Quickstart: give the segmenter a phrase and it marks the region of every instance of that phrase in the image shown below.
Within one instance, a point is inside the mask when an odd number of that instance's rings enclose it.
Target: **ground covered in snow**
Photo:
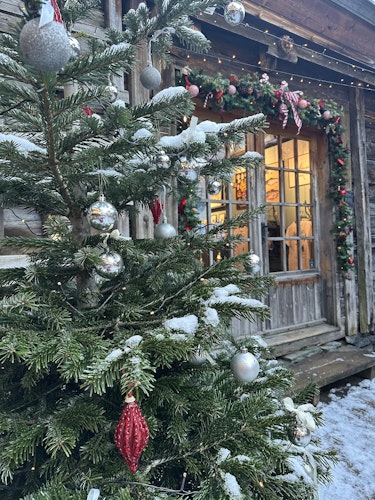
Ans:
[[[335,449],[338,456],[338,462],[333,471],[333,480],[331,484],[319,487],[319,500],[375,500],[375,380],[362,380],[358,385],[348,385],[344,388],[333,389],[328,393],[327,403],[319,403],[319,407],[323,410],[324,426],[316,431],[322,440],[322,444]]]

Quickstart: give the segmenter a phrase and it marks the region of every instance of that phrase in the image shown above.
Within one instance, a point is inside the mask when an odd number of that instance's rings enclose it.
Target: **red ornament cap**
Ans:
[[[114,437],[115,443],[121,454],[128,465],[130,470],[134,474],[138,469],[138,463],[142,452],[149,440],[149,429],[146,421],[137,403],[131,393],[126,396],[124,407],[119,421],[116,427]]]

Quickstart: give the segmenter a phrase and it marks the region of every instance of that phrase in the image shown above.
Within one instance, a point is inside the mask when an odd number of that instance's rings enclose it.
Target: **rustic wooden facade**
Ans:
[[[244,72],[267,72],[273,80],[290,79],[290,85],[311,97],[335,101],[344,108],[346,129],[343,139],[350,149],[348,189],[351,197],[355,219],[354,241],[355,247],[355,270],[342,275],[338,272],[334,239],[331,232],[333,221],[333,202],[327,195],[330,176],[330,166],[324,132],[304,126],[298,138],[308,142],[313,165],[311,205],[314,211],[314,260],[313,267],[274,273],[277,283],[266,299],[271,308],[271,319],[263,324],[252,325],[246,322],[234,322],[234,332],[239,336],[261,331],[271,344],[278,348],[280,355],[287,353],[292,342],[298,348],[331,340],[347,338],[352,344],[355,338],[372,335],[374,331],[375,197],[375,42],[375,5],[369,0],[356,0],[355,5],[349,0],[254,0],[242,2],[247,13],[244,22],[235,27],[225,21],[222,11],[203,13],[194,23],[212,42],[212,49],[205,57],[176,46],[172,52],[172,65],[163,71],[163,86],[175,84],[175,74],[186,66],[213,75],[219,72],[225,75]],[[121,16],[127,9],[138,7],[139,0],[104,0],[102,13],[88,26],[77,26],[77,30],[88,30],[100,37],[104,26],[121,26]],[[125,80],[119,79],[115,82],[125,100],[134,105],[151,96],[139,83],[139,73],[146,63],[146,47],[139,47],[140,66]],[[266,218],[249,227],[249,244],[261,258],[264,272],[270,272],[268,232],[265,238]],[[265,201],[265,171],[248,176],[248,207]],[[19,15],[18,1],[0,1],[0,31],[7,31]],[[197,99],[196,114],[200,120],[227,121],[240,115],[228,113],[224,116],[202,105],[202,100]],[[15,220],[25,220],[19,208],[6,209],[0,228],[5,235],[13,233]],[[133,224],[132,233],[139,237],[148,237],[153,235],[151,217],[141,215]],[[269,132],[275,136],[295,138],[297,130],[290,126],[284,131],[279,123],[271,121]],[[280,41],[285,35],[294,40],[292,50],[288,53],[280,49]],[[264,146],[249,136],[246,140],[246,147],[264,152]],[[170,208],[170,222],[177,225],[177,211]],[[128,221],[124,220],[122,230],[128,232]]]

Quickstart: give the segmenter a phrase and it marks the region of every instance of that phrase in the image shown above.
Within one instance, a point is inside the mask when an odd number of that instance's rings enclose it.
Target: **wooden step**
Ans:
[[[311,381],[316,383],[320,389],[338,381],[354,375],[359,375],[365,378],[375,378],[375,353],[367,351],[357,347],[345,345],[341,348],[334,351],[324,352],[310,356],[288,366],[295,374],[296,378],[296,389],[301,388]]]
[[[280,357],[293,352],[299,351],[307,347],[322,345],[332,341],[341,339],[345,336],[338,327],[324,323],[319,323],[315,324],[311,324],[297,329],[293,329],[277,332],[273,332],[269,334],[264,334],[263,338],[268,345],[274,349],[277,357]]]

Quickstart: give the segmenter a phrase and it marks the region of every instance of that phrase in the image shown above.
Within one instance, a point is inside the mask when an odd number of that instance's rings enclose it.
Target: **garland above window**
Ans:
[[[331,166],[331,174],[329,194],[335,204],[335,223],[332,231],[335,236],[338,267],[340,274],[345,274],[349,271],[354,269],[354,259],[352,255],[353,245],[348,237],[353,230],[353,211],[347,200],[347,163],[349,151],[343,144],[341,135],[344,131],[341,119],[344,111],[334,101],[327,102],[317,99],[307,99],[301,91],[290,91],[286,80],[277,86],[270,83],[269,76],[265,73],[261,75],[257,73],[244,75],[239,78],[232,73],[229,78],[225,78],[219,73],[212,77],[185,67],[180,74],[178,84],[182,84],[193,96],[202,99],[204,107],[215,110],[220,114],[236,109],[241,109],[245,115],[260,113],[279,120],[284,129],[288,123],[294,123],[299,133],[303,125],[319,128],[327,133],[328,147]]]

